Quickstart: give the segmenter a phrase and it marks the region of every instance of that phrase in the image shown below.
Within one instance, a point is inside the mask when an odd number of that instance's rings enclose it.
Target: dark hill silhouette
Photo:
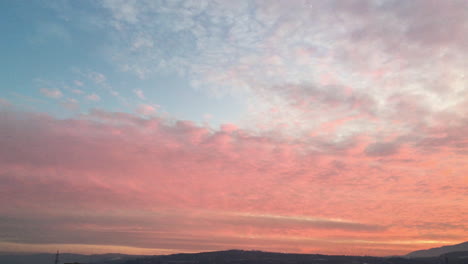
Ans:
[[[457,252],[468,251],[468,241],[459,244],[453,245],[445,246],[434,248],[424,250],[420,250],[412,252],[406,255],[406,256],[411,258],[420,257],[436,257],[446,253]],[[468,264],[468,259],[466,263]]]
[[[208,252],[190,254],[178,254],[163,256],[157,256],[145,257],[126,261],[125,264],[365,264],[439,264],[438,258],[409,259],[400,257],[381,257],[359,256],[336,256],[313,254],[295,254],[277,253],[257,251],[231,250],[226,251]]]
[[[106,254],[90,255],[75,254],[65,253],[60,253],[59,260],[59,264],[68,263],[83,263],[118,264],[125,262],[127,260],[142,257],[142,255],[129,255],[113,253]],[[24,254],[18,255],[8,254],[0,254],[0,263],[3,264],[53,264],[55,259],[55,254],[42,253],[40,254]]]
[[[360,256],[329,255],[313,254],[297,254],[236,250],[228,250],[226,251],[206,252],[189,254],[185,253],[157,256],[141,256],[117,254],[90,255],[70,254],[64,253],[60,255],[60,264],[66,263],[95,264],[468,264],[468,251],[447,253],[441,256],[427,257],[382,257]],[[0,264],[52,264],[56,254],[33,254],[31,255],[0,255]],[[452,249],[458,249],[461,247],[452,247]]]

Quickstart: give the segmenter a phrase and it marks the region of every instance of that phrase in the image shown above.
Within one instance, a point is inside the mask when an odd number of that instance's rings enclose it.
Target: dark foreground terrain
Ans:
[[[231,251],[225,251],[190,254],[178,254],[166,256],[156,256],[139,258],[126,261],[125,264],[468,264],[468,252],[457,252],[449,253],[443,256],[426,258],[383,257],[353,256],[337,256],[306,254],[290,254],[274,253],[255,251],[229,250]]]
[[[61,254],[59,263],[75,263],[112,264],[468,264],[468,251],[447,253],[441,256],[421,258],[393,257],[344,256],[335,256],[312,254],[291,254],[275,253],[256,251],[229,250],[224,251],[187,254],[178,254],[162,256],[137,256],[117,254],[93,255]],[[54,264],[55,254],[36,254],[34,255],[0,255],[0,264]]]
[[[84,255],[80,254],[60,253],[59,260],[59,264],[68,263],[82,263],[111,264],[119,264],[124,262],[130,259],[135,259],[143,256],[116,254]],[[44,254],[24,254],[18,255],[4,254],[0,254],[0,264],[55,264],[55,254],[42,253]]]

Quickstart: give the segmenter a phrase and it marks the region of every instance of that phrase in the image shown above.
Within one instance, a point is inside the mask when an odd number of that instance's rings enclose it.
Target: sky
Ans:
[[[284,252],[384,256],[467,241],[468,233],[468,0],[373,0],[250,0],[230,1],[152,0],[52,1],[0,1],[0,60],[0,247],[2,252],[49,252],[155,254],[239,249]]]

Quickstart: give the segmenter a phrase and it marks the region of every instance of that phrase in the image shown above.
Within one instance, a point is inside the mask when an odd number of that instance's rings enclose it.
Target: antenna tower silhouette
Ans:
[[[53,263],[58,264],[59,260],[59,252],[58,249],[55,257],[55,262]]]

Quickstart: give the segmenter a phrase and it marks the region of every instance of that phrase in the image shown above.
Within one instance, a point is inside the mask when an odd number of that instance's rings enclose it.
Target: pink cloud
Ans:
[[[421,233],[434,240],[459,242],[466,227],[465,205],[467,186],[464,177],[468,171],[465,154],[452,152],[456,146],[437,147],[438,151],[425,152],[423,147],[412,144],[401,144],[397,152],[388,152],[386,146],[377,146],[370,138],[362,137],[340,146],[319,138],[289,141],[277,135],[258,135],[226,124],[219,130],[211,130],[187,121],[170,122],[159,118],[143,118],[130,114],[95,110],[81,118],[60,120],[46,115],[4,111],[0,117],[2,131],[0,155],[0,206],[3,215],[12,220],[0,223],[0,229],[12,234],[21,229],[19,241],[25,243],[87,243],[91,240],[97,244],[161,248],[178,251],[223,249],[248,246],[255,249],[329,253],[340,254],[347,247],[350,251],[374,254],[404,253],[410,250],[427,247],[420,237]],[[367,148],[386,155],[368,155]]]
[[[154,115],[156,112],[156,108],[150,105],[145,104],[141,104],[136,108],[135,112],[141,115],[145,115],[147,116]]]
[[[223,124],[220,129],[222,131],[227,133],[231,133],[239,129],[238,128],[236,125],[232,124]]]
[[[98,102],[96,101],[100,101],[101,98],[96,94],[94,93],[87,95],[86,98],[91,101]]]

